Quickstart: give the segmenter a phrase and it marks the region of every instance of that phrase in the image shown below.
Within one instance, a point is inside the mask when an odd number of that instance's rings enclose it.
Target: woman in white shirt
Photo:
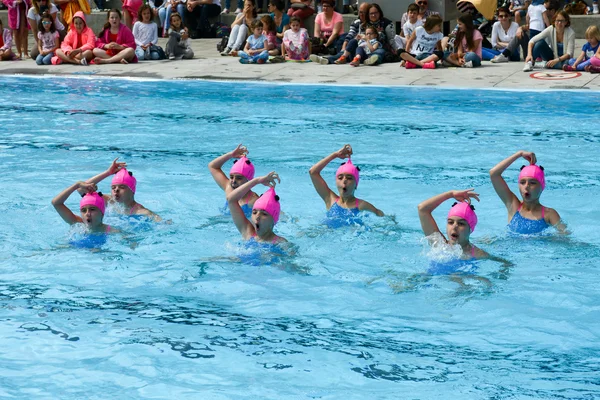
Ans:
[[[516,22],[511,21],[508,9],[502,7],[497,10],[498,21],[493,24],[491,38],[492,49],[486,48],[482,49],[483,60],[490,60],[501,53],[515,36],[519,26]],[[510,61],[520,61],[520,55],[517,48],[517,51],[511,54]]]

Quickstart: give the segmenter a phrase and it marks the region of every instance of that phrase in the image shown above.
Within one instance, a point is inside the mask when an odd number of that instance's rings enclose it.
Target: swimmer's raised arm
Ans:
[[[83,194],[96,191],[96,185],[93,183],[79,181],[70,186],[57,195],[52,201],[52,204],[57,212],[65,222],[72,225],[78,223],[82,223],[82,218],[74,214],[64,203],[74,191],[82,190]]]
[[[503,178],[502,173],[513,163],[518,159],[522,157],[524,158],[532,165],[536,163],[536,157],[534,153],[521,150],[509,157],[499,163],[489,171],[491,181],[496,192],[506,207],[509,212],[519,209],[520,202],[516,195],[512,192]]]
[[[338,197],[335,194],[329,187],[321,175],[321,171],[332,161],[337,158],[343,159],[348,158],[352,155],[352,147],[347,143],[344,147],[324,158],[310,168],[309,173],[314,187],[321,198],[322,198],[328,210]]]
[[[116,173],[127,166],[127,162],[118,162],[118,157],[113,160],[113,161],[107,170],[97,175],[86,180],[87,183],[97,184],[108,177]],[[110,196],[106,195],[103,195],[105,202],[109,200]],[[85,194],[78,190],[81,195]]]
[[[208,164],[208,168],[213,178],[222,190],[226,191],[228,187],[231,188],[231,186],[229,183],[229,179],[222,170],[223,165],[229,160],[233,158],[241,158],[249,153],[245,145],[240,144],[232,151],[224,154],[218,157],[213,160]]]
[[[275,187],[275,185],[281,181],[277,173],[273,171],[267,175],[250,180],[232,191],[226,196],[230,211],[233,221],[244,240],[248,240],[256,232],[253,226],[244,213],[239,203],[239,202],[255,185],[262,184],[266,186]]]
[[[428,236],[436,232],[438,232],[444,237],[439,228],[432,215],[433,211],[446,200],[453,198],[461,202],[466,201],[470,203],[470,199],[473,198],[479,201],[479,194],[475,193],[473,188],[469,189],[463,190],[453,190],[439,194],[422,202],[418,206],[418,211],[422,229],[425,235]]]

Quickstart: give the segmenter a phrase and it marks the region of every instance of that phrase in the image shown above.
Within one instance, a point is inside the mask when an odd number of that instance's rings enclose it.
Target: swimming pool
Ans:
[[[455,398],[484,399],[594,398],[600,395],[598,295],[600,174],[597,123],[591,116],[600,111],[600,93],[575,92],[522,92],[401,88],[272,85],[218,82],[106,80],[0,77],[0,189],[0,252],[0,397],[77,399],[82,398],[274,399]],[[240,144],[246,144],[259,175],[276,169],[283,179],[277,188],[285,215],[275,230],[297,246],[298,254],[277,266],[250,266],[227,258],[240,253],[239,235],[229,219],[219,214],[225,198],[206,170],[208,161]],[[137,201],[174,223],[143,227],[109,214],[109,223],[130,229],[125,238],[114,237],[98,252],[68,246],[70,232],[49,203],[65,186],[105,170],[118,155],[138,178]],[[494,262],[479,262],[478,273],[491,281],[491,287],[470,279],[461,287],[446,276],[413,279],[429,267],[415,206],[421,201],[443,190],[473,187],[481,194],[478,227],[472,238],[476,245],[515,264],[507,271]],[[506,213],[489,182],[488,169],[518,149],[535,151],[548,176],[542,203],[557,209],[573,233],[569,238],[515,238],[505,233]],[[321,224],[326,212],[307,175],[310,166],[345,143],[351,143],[362,175],[358,194],[389,214],[382,219],[364,217],[366,226],[331,230]],[[519,162],[504,175],[515,190]],[[441,225],[450,201],[433,214]],[[331,186],[336,163],[323,171]],[[78,199],[73,195],[66,204],[76,208]],[[108,192],[108,180],[99,187]]]

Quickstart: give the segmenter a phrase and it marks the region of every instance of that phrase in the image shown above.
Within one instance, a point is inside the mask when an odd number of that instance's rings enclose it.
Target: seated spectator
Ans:
[[[35,61],[39,65],[50,65],[52,58],[55,54],[55,51],[59,48],[60,42],[60,38],[54,22],[54,19],[48,11],[46,11],[39,22],[38,29],[38,54]]]
[[[135,53],[139,61],[140,60],[156,60],[160,59],[160,54],[156,46],[158,42],[158,31],[156,23],[152,19],[152,8],[146,4],[139,9],[138,21],[134,25],[132,34],[133,33],[136,45]]]
[[[443,59],[443,52],[441,46],[441,41],[444,35],[441,33],[443,21],[439,15],[433,15],[428,18],[423,26],[418,26],[408,39],[407,44],[407,51],[400,50],[400,56],[405,62],[406,69],[410,69],[418,67],[429,69],[435,69],[436,62]]]
[[[16,55],[12,51],[12,47],[13,43],[11,30],[3,28],[3,24],[0,18],[0,61],[12,60],[16,59]]]
[[[304,26],[304,20],[312,15],[316,12],[312,6],[312,0],[290,0],[290,7],[287,13],[290,18],[294,16],[300,19],[302,29]]]
[[[432,15],[439,15],[439,13],[428,9],[428,0],[415,0],[416,5],[418,6],[418,10],[417,21],[421,21],[424,24],[427,18]],[[409,11],[407,10],[403,15],[401,19],[401,29],[403,29],[405,24],[409,19]]]
[[[80,11],[85,14],[89,15],[91,11],[89,2],[86,0],[54,0],[55,2],[61,10],[61,19],[65,22],[67,26],[72,27],[72,20],[75,16],[76,13]]]
[[[143,0],[122,0],[122,4],[123,16],[124,24],[131,30],[134,24],[137,20],[139,10],[143,3]]]
[[[510,42],[515,36],[519,27],[517,23],[510,20],[510,14],[507,8],[499,8],[497,14],[499,21],[495,22],[492,28],[491,41],[492,48],[482,48],[482,59],[488,61],[501,54],[508,46]],[[510,61],[520,61],[520,55],[517,48],[515,52],[511,52],[511,57]]]
[[[509,11],[515,18],[515,22],[519,25],[521,25],[521,21],[526,17],[528,7],[532,2],[529,0],[510,0]]]
[[[446,61],[455,66],[471,68],[481,66],[482,56],[482,42],[483,38],[480,32],[474,27],[472,17],[469,15],[463,15],[458,18],[458,30],[455,41],[454,52],[446,56]]]
[[[220,0],[187,0],[187,8],[184,20],[186,26],[192,39],[203,38],[211,37],[211,25],[209,19],[217,16],[220,14],[221,10]]]
[[[397,57],[398,49],[395,39],[395,28],[393,23],[388,19],[384,17],[382,9],[377,3],[372,3],[368,14],[369,24],[374,26],[377,30],[379,35],[378,41],[383,44],[383,48],[377,49],[363,64],[373,66],[383,63],[388,55],[392,58]]]
[[[563,66],[563,71],[583,71],[589,65],[591,65],[593,59],[598,52],[600,45],[600,31],[596,25],[592,25],[587,28],[585,35],[587,42],[583,46],[580,55],[576,58],[578,59],[572,58]]]
[[[379,48],[383,46],[378,40],[378,34],[375,28],[368,25],[365,30],[365,36],[358,42],[358,46],[356,51],[356,55],[350,63],[351,66],[358,67],[362,61],[366,60],[367,58]]]
[[[269,56],[276,56],[280,54],[281,45],[281,41],[277,37],[277,33],[275,23],[270,15],[263,15],[260,20],[263,25],[263,32],[267,39],[268,44],[267,49]]]
[[[423,26],[423,19],[418,19],[419,12],[419,8],[416,4],[412,3],[408,6],[406,14],[409,16],[407,20],[403,25],[399,35],[395,35],[395,39],[398,49],[404,49],[409,52],[411,50],[406,46],[406,42],[412,35],[412,34],[418,26]]]
[[[61,48],[56,50],[56,55],[52,59],[52,64],[61,64],[64,62],[74,64],[88,65],[88,62],[92,60],[93,56],[93,52],[96,42],[96,38],[91,28],[87,27],[85,16],[82,11],[78,11],[72,18],[72,23],[68,32],[61,44]]]
[[[564,11],[559,11],[554,18],[554,23],[539,34],[531,38],[528,45],[528,51],[526,60],[526,64],[523,71],[527,72],[532,70],[535,63],[539,56],[543,61],[540,65],[541,68],[558,69],[562,69],[563,65],[567,63],[574,53],[575,49],[575,32],[570,26],[570,16]]]
[[[165,2],[162,0],[148,0],[147,3],[151,8],[153,13],[153,19],[157,17],[159,17],[159,12],[160,10],[163,6]],[[162,23],[160,28],[162,29]],[[162,35],[162,32],[159,33]]]
[[[251,64],[255,63],[262,64],[266,63],[269,57],[267,49],[268,43],[267,37],[263,33],[263,23],[256,20],[252,22],[251,27],[253,34],[248,37],[244,50],[239,52],[240,59],[240,63],[245,64]]]
[[[181,16],[185,15],[186,6],[185,5],[185,0],[167,0],[163,6],[158,11],[158,13],[163,33],[163,37],[167,37],[170,21],[170,17],[173,12],[178,12]]]
[[[290,19],[290,29],[286,30],[284,33],[283,41],[281,49],[282,55],[286,61],[308,61],[310,53],[309,36],[305,28],[301,28],[301,19],[293,15]]]
[[[107,14],[108,18],[103,30],[99,35],[96,44],[96,48],[93,49],[94,58],[93,63],[100,64],[121,63],[126,64],[132,62],[137,62],[135,51],[136,46],[135,39],[130,29],[125,25],[121,23],[121,14],[119,10],[115,9],[111,9]]]
[[[63,40],[66,34],[66,30],[65,27],[57,16],[58,8],[49,0],[32,0],[32,7],[28,9],[27,19],[36,43],[32,48],[30,52],[32,59],[35,59],[39,53],[38,44],[39,46],[38,32],[38,28],[43,12],[49,12],[53,19],[55,27],[59,34],[60,40]]]
[[[171,15],[170,28],[168,33],[169,37],[166,47],[166,53],[170,60],[183,59],[192,59],[194,55],[191,45],[188,32],[188,28],[183,26],[183,23],[181,17],[178,13],[172,13]]]
[[[268,6],[268,10],[271,12],[270,15],[273,20],[276,27],[276,34],[280,44],[283,38],[283,34],[289,27],[290,19],[289,15],[283,12],[284,8],[284,4],[283,0],[270,0]]]
[[[12,36],[14,40],[19,59],[25,58],[29,58],[28,41],[28,27],[27,18],[28,10],[31,5],[31,0],[1,0],[8,8],[8,23],[9,27],[12,31]]]
[[[245,0],[243,12],[238,14],[231,26],[231,31],[227,45],[221,55],[225,56],[229,55],[233,51],[236,56],[238,51],[243,46],[246,39],[248,37],[249,27],[256,18],[257,16],[256,8],[253,0]]]
[[[335,0],[323,0],[322,5],[323,11],[318,14],[315,19],[314,32],[314,38],[318,39],[322,47],[313,48],[312,53],[328,52],[334,54],[338,53],[335,48],[337,41],[344,32],[343,16],[335,11],[334,12]]]

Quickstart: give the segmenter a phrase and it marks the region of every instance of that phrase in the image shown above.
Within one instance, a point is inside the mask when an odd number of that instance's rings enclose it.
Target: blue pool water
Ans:
[[[73,399],[137,398],[210,399],[446,399],[590,399],[600,397],[599,292],[600,239],[598,235],[600,183],[598,115],[600,93],[570,92],[520,92],[403,88],[299,86],[180,81],[176,82],[0,77],[0,338],[0,398]],[[236,260],[246,252],[229,217],[220,215],[225,197],[207,172],[208,161],[240,144],[247,145],[259,175],[275,170],[283,177],[278,189],[284,214],[275,231],[295,244],[296,254],[269,265],[256,266]],[[137,200],[173,224],[150,224],[108,213],[105,221],[123,229],[96,252],[68,245],[77,234],[57,216],[49,201],[69,184],[103,172],[118,155],[138,178]],[[444,190],[475,187],[482,201],[476,206],[480,221],[472,238],[476,245],[513,263],[509,269],[488,260],[475,265],[476,276],[458,283],[446,275],[426,275],[430,263],[416,212],[417,203]],[[506,233],[506,211],[489,183],[488,170],[497,162],[520,149],[535,151],[548,176],[542,203],[557,209],[573,233],[568,237],[519,238]],[[362,168],[359,195],[387,213],[386,218],[363,217],[364,225],[329,230],[323,223],[325,210],[308,177],[309,166],[346,143],[354,145],[354,162]],[[514,191],[520,160],[504,174]],[[450,201],[433,213],[442,228]],[[332,187],[337,161],[322,174]],[[76,210],[79,199],[74,194],[66,204]],[[108,193],[110,181],[98,185]]]

